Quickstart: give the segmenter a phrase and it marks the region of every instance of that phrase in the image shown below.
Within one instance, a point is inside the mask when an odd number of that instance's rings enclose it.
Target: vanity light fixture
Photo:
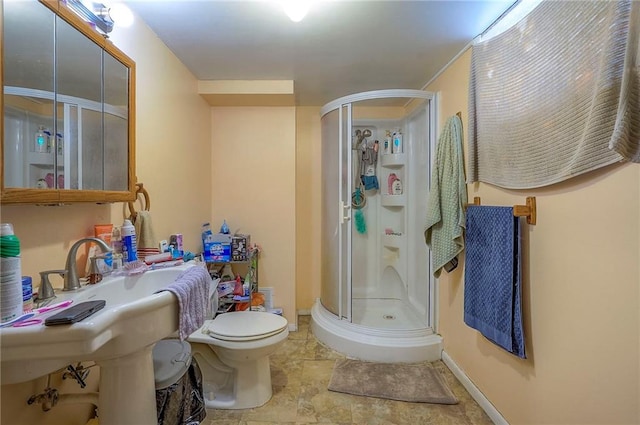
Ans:
[[[107,34],[113,30],[114,24],[124,27],[129,26],[133,23],[133,15],[127,6],[121,3],[105,4],[88,0],[66,0],[67,6],[83,19],[88,22],[96,26],[102,33]]]
[[[67,6],[83,19],[88,22],[96,26],[96,28],[105,34],[107,34],[113,30],[114,22],[109,14],[109,9],[104,4],[90,1],[72,0],[67,0],[66,2]]]

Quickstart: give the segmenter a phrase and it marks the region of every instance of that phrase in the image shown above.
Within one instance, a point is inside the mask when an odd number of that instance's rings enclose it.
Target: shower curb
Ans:
[[[367,361],[394,363],[408,363],[440,360],[442,349],[442,337],[434,333],[429,329],[401,331],[384,331],[353,324],[339,319],[325,309],[318,299],[312,309],[311,329],[316,338],[329,347],[349,357]]]

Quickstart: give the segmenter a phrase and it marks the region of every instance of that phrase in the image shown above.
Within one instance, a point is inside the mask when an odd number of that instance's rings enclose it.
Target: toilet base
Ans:
[[[268,402],[272,396],[270,365],[268,355],[257,359],[248,361],[225,359],[224,364],[209,345],[191,342],[192,352],[200,367],[203,377],[203,389],[206,408],[213,409],[247,409],[261,406]]]

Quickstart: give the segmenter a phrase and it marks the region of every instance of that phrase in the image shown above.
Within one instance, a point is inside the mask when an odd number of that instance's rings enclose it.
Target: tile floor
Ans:
[[[385,424],[404,425],[492,425],[490,419],[442,362],[435,362],[434,367],[443,374],[449,386],[461,403],[454,405],[445,405],[403,402],[336,393],[327,390],[335,360],[344,356],[321,344],[310,331],[310,316],[299,316],[299,331],[290,333],[288,340],[271,358],[273,397],[267,404],[258,408],[241,410],[227,410],[209,409],[202,425],[293,425],[321,423],[325,425],[381,425]]]

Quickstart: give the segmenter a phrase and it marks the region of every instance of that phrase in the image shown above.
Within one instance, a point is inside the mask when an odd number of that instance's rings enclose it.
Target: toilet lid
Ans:
[[[206,333],[215,338],[232,341],[238,341],[265,338],[281,332],[288,324],[287,320],[281,316],[271,313],[247,311],[241,311],[239,312],[230,312],[219,315],[213,320],[208,323],[207,329]]]

